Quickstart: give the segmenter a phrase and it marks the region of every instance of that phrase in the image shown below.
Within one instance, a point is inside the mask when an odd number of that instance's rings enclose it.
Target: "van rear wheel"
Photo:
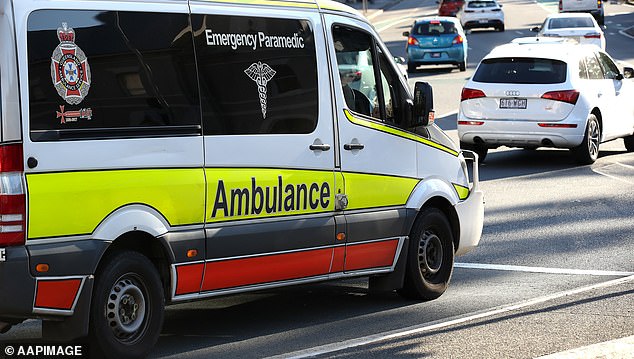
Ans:
[[[432,300],[441,296],[448,286],[452,274],[454,261],[454,251],[453,236],[449,222],[443,212],[436,208],[425,208],[419,215],[414,224],[409,240],[408,256],[406,266],[404,286],[399,292],[403,297],[420,300]]]
[[[91,309],[90,328],[89,333],[91,356],[102,356],[110,358],[135,358],[147,356],[158,340],[163,322],[164,296],[160,278],[156,269],[150,260],[142,254],[131,251],[121,251],[107,258],[102,268],[96,275],[96,282]]]

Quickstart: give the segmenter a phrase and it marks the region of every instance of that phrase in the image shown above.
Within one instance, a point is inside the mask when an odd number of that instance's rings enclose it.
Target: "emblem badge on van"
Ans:
[[[251,79],[257,83],[259,95],[262,114],[264,119],[266,118],[267,104],[267,90],[266,86],[269,81],[273,78],[276,73],[268,64],[259,62],[254,63],[248,68],[244,71]]]
[[[62,27],[57,29],[57,35],[60,43],[55,49],[51,57],[51,75],[52,81],[58,93],[68,104],[75,105],[80,103],[88,93],[90,87],[91,77],[90,68],[85,54],[75,43],[75,33],[73,29],[68,27],[67,23],[62,23]]]

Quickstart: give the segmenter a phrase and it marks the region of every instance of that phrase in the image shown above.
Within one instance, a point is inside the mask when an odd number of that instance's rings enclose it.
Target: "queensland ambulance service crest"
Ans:
[[[51,57],[51,77],[54,85],[58,93],[68,104],[75,105],[81,103],[89,91],[91,79],[90,68],[85,54],[75,43],[75,33],[73,29],[68,27],[67,23],[62,23],[62,27],[57,29],[57,35],[60,43],[55,49]]]

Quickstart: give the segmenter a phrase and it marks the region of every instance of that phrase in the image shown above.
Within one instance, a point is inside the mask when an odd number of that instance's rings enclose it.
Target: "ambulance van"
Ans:
[[[281,286],[352,277],[369,277],[369,290],[397,291],[410,299],[431,300],[445,292],[452,273],[454,258],[478,246],[483,224],[483,195],[478,186],[477,156],[461,150],[434,124],[431,86],[418,82],[413,91],[374,28],[356,11],[335,1],[311,0],[0,0],[0,92],[1,98],[0,161],[0,332],[29,318],[42,319],[43,338],[62,342],[88,337],[91,350],[117,358],[146,356],[159,338],[165,305]]]

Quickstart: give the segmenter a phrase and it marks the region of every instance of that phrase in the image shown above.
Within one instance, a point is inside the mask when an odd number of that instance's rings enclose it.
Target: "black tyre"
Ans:
[[[459,70],[462,72],[466,71],[466,62],[460,62],[458,66]]]
[[[634,135],[629,135],[631,136],[628,136],[623,139],[625,147],[628,152],[634,152]]]
[[[590,114],[587,121],[585,135],[582,143],[578,146],[572,149],[573,154],[576,160],[581,164],[592,164],[597,160],[599,152],[599,147],[601,135],[601,131],[599,123],[595,115],[594,114]]]
[[[163,323],[164,297],[162,286],[157,270],[148,258],[136,252],[128,251],[122,251],[110,256],[96,275],[91,311],[89,336],[91,356],[114,358],[138,358],[147,356],[158,340]]]
[[[466,150],[472,151],[478,154],[480,163],[484,162],[485,159],[488,153],[488,148],[482,145],[474,144],[463,142],[461,140],[460,144],[460,148]]]
[[[499,26],[495,29],[500,32],[504,32],[505,30],[505,26],[504,24]]]
[[[443,294],[448,286],[452,274],[454,261],[454,253],[453,236],[449,222],[443,212],[435,208],[426,208],[419,213],[409,237],[409,244],[404,286],[399,292],[404,297],[420,300],[434,300]]]
[[[407,71],[410,73],[412,73],[416,72],[417,65],[408,63],[407,67]]]

